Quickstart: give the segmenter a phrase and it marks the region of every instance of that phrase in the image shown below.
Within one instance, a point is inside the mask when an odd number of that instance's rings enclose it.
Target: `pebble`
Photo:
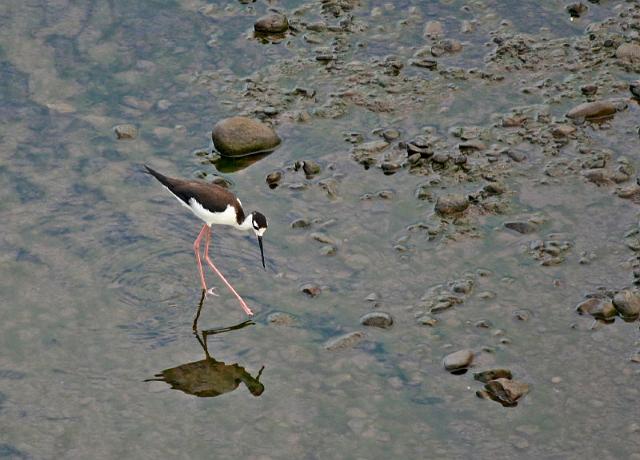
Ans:
[[[291,315],[287,313],[283,312],[276,312],[269,314],[267,318],[267,322],[272,325],[279,326],[292,326],[296,323],[295,318]]]
[[[580,314],[588,314],[597,319],[608,320],[614,318],[617,312],[611,300],[607,298],[592,297],[580,303],[576,307],[576,311]]]
[[[281,141],[276,132],[270,127],[260,121],[245,117],[232,117],[220,121],[213,127],[212,134],[212,139],[215,147],[223,156],[234,157],[266,152],[273,150],[279,145]]]
[[[471,350],[465,349],[450,354],[445,357],[443,361],[443,365],[446,370],[452,373],[456,374],[460,373],[464,373],[472,363],[474,358],[474,354]]]
[[[441,37],[444,33],[444,29],[442,23],[438,21],[430,21],[426,23],[424,30],[424,36],[428,38],[437,38]]]
[[[551,382],[554,384],[558,384],[562,382],[562,378],[558,376],[555,376],[551,378]]]
[[[393,322],[392,316],[389,313],[377,311],[375,312],[371,312],[364,315],[360,318],[360,322],[362,325],[375,327],[382,328],[388,328],[392,326]]]
[[[114,130],[118,139],[135,139],[138,134],[138,130],[136,126],[132,124],[122,124],[114,127]]]
[[[512,230],[521,234],[528,234],[533,233],[537,230],[537,226],[529,222],[523,221],[513,221],[509,222],[505,222],[504,225],[505,228]]]
[[[270,34],[274,34],[283,33],[287,31],[289,27],[289,24],[286,16],[281,14],[271,13],[260,18],[255,22],[254,26],[254,30],[259,33]]]
[[[588,102],[580,104],[569,111],[566,115],[568,118],[575,119],[595,119],[610,116],[617,112],[618,108],[612,101],[597,101],[595,102]]]
[[[485,384],[484,391],[479,391],[476,393],[479,397],[484,398],[488,397],[491,399],[500,403],[505,407],[513,407],[517,405],[518,400],[529,392],[529,386],[528,384],[504,378],[498,378]]]
[[[513,312],[513,315],[514,319],[521,321],[528,321],[531,319],[532,315],[531,311],[530,311],[526,309],[521,309]]]
[[[390,142],[399,138],[400,134],[398,130],[390,128],[391,129],[385,129],[382,133],[383,138],[387,141]]]
[[[300,288],[302,292],[312,298],[318,296],[321,292],[321,288],[317,285],[313,283],[309,283],[305,284]]]
[[[329,351],[335,351],[347,349],[352,348],[356,345],[365,337],[365,333],[361,331],[353,331],[328,340],[324,343],[324,348]]]
[[[640,295],[636,292],[629,290],[623,290],[614,295],[613,304],[620,317],[626,320],[635,321],[640,315]]]
[[[277,188],[281,181],[283,177],[283,172],[279,170],[277,170],[270,173],[266,176],[266,182],[271,189],[273,189]]]
[[[467,209],[470,204],[468,198],[462,195],[458,194],[451,194],[438,197],[435,206],[435,211],[441,215],[446,216],[458,214],[463,212]]]
[[[588,11],[588,7],[584,4],[581,2],[575,2],[577,3],[572,3],[566,6],[566,10],[570,15],[573,18],[578,18],[580,17]]]
[[[309,220],[302,218],[298,218],[291,222],[290,226],[292,227],[290,228],[306,228],[310,227],[311,224]]]
[[[493,369],[476,373],[474,373],[474,379],[481,382],[486,383],[492,380],[498,379],[499,378],[512,379],[512,373],[509,369],[499,368],[497,369]]]
[[[312,160],[306,160],[302,162],[302,169],[305,174],[306,178],[308,179],[320,173],[321,169],[321,167],[319,164]]]

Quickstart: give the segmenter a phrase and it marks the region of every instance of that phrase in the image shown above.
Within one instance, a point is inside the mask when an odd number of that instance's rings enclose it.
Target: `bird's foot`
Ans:
[[[213,296],[218,297],[219,295],[216,291],[217,287],[213,287],[205,291],[205,295],[208,297],[209,296]]]

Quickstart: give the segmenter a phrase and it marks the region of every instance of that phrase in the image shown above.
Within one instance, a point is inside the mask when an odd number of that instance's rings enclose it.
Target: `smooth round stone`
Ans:
[[[271,189],[273,189],[277,187],[281,181],[283,177],[283,175],[282,171],[277,170],[270,173],[266,176],[266,182]]]
[[[114,132],[116,133],[117,139],[135,139],[138,134],[138,130],[136,126],[132,124],[121,124],[123,125],[118,125],[114,127]]]
[[[272,128],[257,120],[245,117],[232,117],[220,121],[214,127],[212,133],[212,138],[215,148],[219,151],[221,155],[228,157],[238,157],[271,151],[277,147],[281,141],[277,134]]]
[[[569,111],[566,116],[572,119],[593,119],[605,117],[613,115],[617,112],[618,108],[617,105],[610,101],[596,101],[594,102],[589,102],[580,104]]]
[[[388,312],[371,312],[364,315],[360,318],[360,322],[362,325],[381,328],[388,328],[392,326],[393,322],[393,318]]]
[[[588,314],[597,319],[605,320],[610,320],[614,318],[617,312],[611,300],[607,298],[595,298],[590,298],[580,303],[576,307],[576,311],[580,314]]]
[[[454,373],[464,373],[471,364],[474,358],[474,354],[471,350],[465,349],[450,354],[445,357],[443,361],[444,368],[448,371]]]
[[[492,380],[485,385],[485,392],[488,397],[506,407],[513,407],[517,405],[518,400],[529,392],[529,385],[525,383],[503,378],[497,378],[499,379]]]
[[[529,222],[523,221],[512,221],[510,222],[505,222],[504,227],[510,230],[512,230],[521,234],[528,234],[533,233],[537,230],[537,226],[534,225]]]
[[[361,331],[353,331],[328,340],[324,343],[324,348],[329,351],[336,351],[351,348],[358,344],[364,337],[365,333]]]
[[[622,290],[615,295],[613,301],[614,306],[621,318],[628,320],[636,320],[640,315],[640,295],[636,292],[628,290]]]
[[[254,29],[256,32],[268,34],[283,33],[287,31],[289,27],[289,24],[286,16],[281,14],[271,13],[260,18],[256,21],[254,25]]]
[[[439,197],[436,202],[435,208],[436,212],[444,216],[457,214],[461,213],[467,209],[469,205],[469,201],[467,197],[459,194],[450,194]]]

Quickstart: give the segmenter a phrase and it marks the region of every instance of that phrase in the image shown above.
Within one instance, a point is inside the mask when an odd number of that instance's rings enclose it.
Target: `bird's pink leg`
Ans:
[[[206,292],[207,290],[204,274],[204,272],[201,261],[200,250],[200,244],[202,237],[209,234],[206,230],[207,230],[207,225],[205,224],[199,234],[195,241],[193,246],[195,254],[199,272],[200,277],[203,290]]]
[[[215,266],[209,257],[208,253],[211,237],[211,228],[206,233],[205,244],[205,248],[204,253],[205,259],[208,264],[216,273],[233,293],[237,298],[246,314],[252,317],[253,313],[252,310],[248,307],[246,303],[231,285],[225,278],[222,274]]]

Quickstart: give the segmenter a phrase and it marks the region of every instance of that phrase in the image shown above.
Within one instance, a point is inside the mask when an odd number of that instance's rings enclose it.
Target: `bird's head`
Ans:
[[[251,218],[252,228],[258,239],[259,244],[261,252],[262,262],[264,268],[266,268],[264,257],[262,238],[263,235],[267,229],[268,225],[266,217],[261,213],[257,211],[253,211],[251,214]]]

